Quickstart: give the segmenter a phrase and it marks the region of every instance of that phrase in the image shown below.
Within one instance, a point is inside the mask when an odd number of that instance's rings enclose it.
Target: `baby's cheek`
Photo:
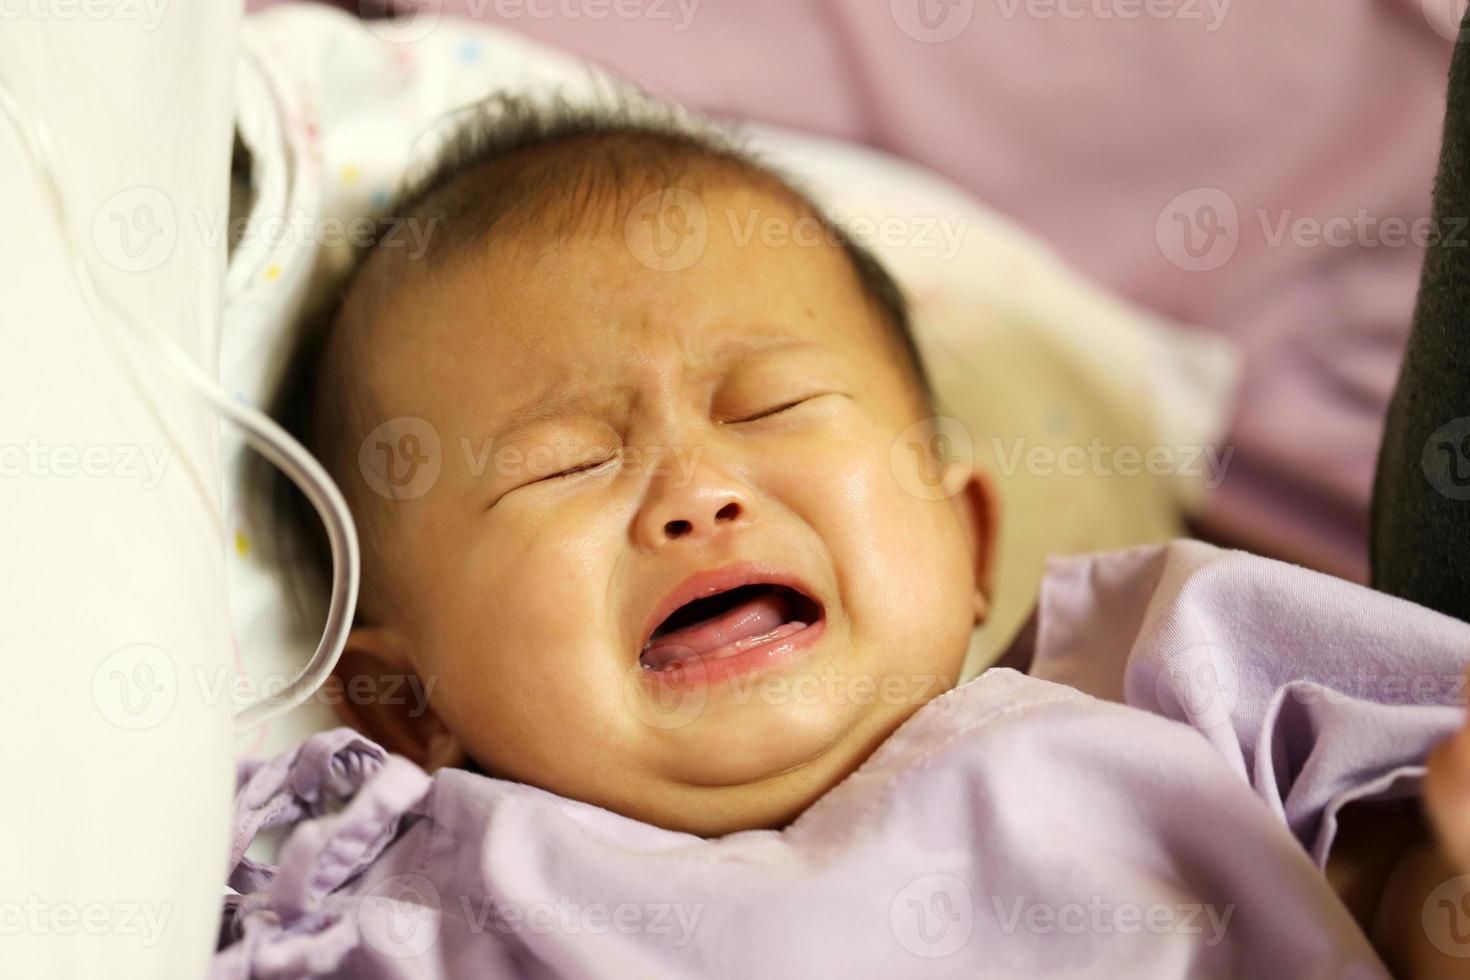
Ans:
[[[504,722],[514,718],[518,730],[532,729],[586,715],[590,676],[607,669],[609,638],[597,627],[606,621],[606,577],[586,532],[549,524],[529,530],[500,526],[492,542],[474,549],[473,559],[464,565],[458,582],[448,586],[440,602],[454,613],[439,625],[443,660],[452,666],[465,715],[486,714],[485,705],[497,704],[496,716]]]
[[[964,563],[956,561],[955,530],[946,519],[949,502],[922,499],[905,489],[905,482],[896,475],[887,445],[836,444],[808,471],[806,511],[810,520],[832,554],[840,584],[857,626],[893,637],[923,638],[939,625],[936,617],[956,615],[957,599],[967,588]]]

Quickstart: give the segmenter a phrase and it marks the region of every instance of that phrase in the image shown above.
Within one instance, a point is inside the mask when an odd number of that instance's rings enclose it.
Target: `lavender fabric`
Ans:
[[[908,720],[860,768],[784,829],[747,831],[712,840],[664,830],[527,786],[450,769],[431,776],[345,728],[323,733],[270,762],[241,764],[231,882],[213,978],[297,978],[833,976],[1384,977],[1388,974],[1321,874],[1342,807],[1356,800],[1411,805],[1428,750],[1463,722],[1462,680],[1470,652],[1470,625],[1311,571],[1190,541],[1115,553],[1053,560],[1043,588],[1033,674],[996,668],[932,701]],[[295,825],[273,867],[242,856],[258,830]]]

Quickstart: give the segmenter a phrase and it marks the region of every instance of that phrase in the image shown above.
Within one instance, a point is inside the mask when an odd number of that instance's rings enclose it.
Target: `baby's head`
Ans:
[[[407,190],[289,362],[275,413],[323,462],[346,495],[363,539],[363,585],[355,628],[338,669],[345,718],[369,736],[431,769],[456,764],[542,788],[663,826],[706,835],[785,824],[852,770],[912,712],[956,683],[974,625],[983,618],[996,517],[987,481],[954,463],[927,428],[932,401],[900,292],[881,266],[784,180],[714,132],[646,112],[541,108],[501,99],[473,121],[429,175]],[[293,492],[277,485],[282,530],[319,586],[331,567],[315,516]],[[430,699],[352,696],[356,678],[416,677]]]

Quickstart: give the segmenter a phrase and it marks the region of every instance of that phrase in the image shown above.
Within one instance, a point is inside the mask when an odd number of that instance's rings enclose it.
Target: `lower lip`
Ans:
[[[643,673],[650,683],[681,691],[703,688],[764,668],[784,666],[806,653],[822,636],[826,621],[823,616],[801,630],[725,656],[721,655],[723,648],[679,662],[677,666],[660,670],[644,669]]]

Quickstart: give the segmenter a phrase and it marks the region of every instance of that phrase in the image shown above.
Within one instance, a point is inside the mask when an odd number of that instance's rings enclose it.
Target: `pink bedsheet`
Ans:
[[[1382,421],[1412,309],[1423,247],[1413,225],[1428,216],[1456,0],[774,0],[442,0],[441,9],[501,24],[621,71],[655,91],[714,113],[766,121],[876,145],[925,163],[1041,235],[1081,270],[1139,303],[1236,338],[1247,357],[1242,399],[1230,441],[1238,450],[1204,524],[1216,537],[1351,577],[1366,575],[1366,508]],[[367,13],[386,0],[361,0]]]

